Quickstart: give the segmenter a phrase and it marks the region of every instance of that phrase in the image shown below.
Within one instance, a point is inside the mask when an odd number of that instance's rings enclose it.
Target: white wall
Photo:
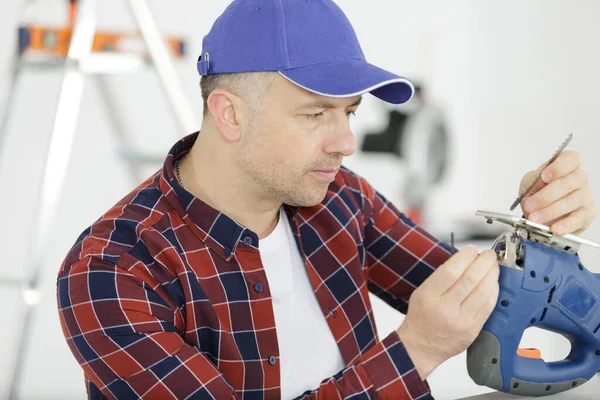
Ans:
[[[575,133],[570,148],[581,152],[597,202],[600,197],[598,145],[600,125],[597,115],[600,61],[595,38],[600,36],[600,3],[593,0],[573,2],[554,0],[487,2],[473,0],[441,1],[373,0],[366,2],[338,0],[354,24],[369,60],[409,77],[426,79],[433,98],[445,107],[452,132],[453,159],[448,180],[430,196],[432,219],[443,222],[471,215],[477,208],[507,212],[516,194],[521,175],[545,161],[569,132]],[[68,350],[59,327],[55,299],[55,277],[63,257],[81,231],[138,183],[130,180],[123,162],[115,152],[116,143],[95,83],[90,80],[83,99],[78,129],[55,229],[47,245],[42,270],[43,298],[34,315],[20,396],[25,399],[83,398],[84,390],[80,369]],[[60,73],[27,72],[20,79],[8,136],[0,145],[1,219],[5,228],[0,234],[3,261],[0,277],[24,277],[33,219],[32,212],[60,82]],[[118,102],[135,143],[141,149],[165,156],[174,141],[183,135],[168,112],[166,101],[151,72],[132,76],[111,78],[111,87],[119,93]],[[149,2],[162,32],[188,37],[190,56],[176,64],[177,73],[200,119],[202,106],[194,64],[203,38],[211,23],[227,4],[226,0],[168,2],[155,0]],[[390,158],[355,155],[347,162],[391,199],[402,205],[399,192],[403,168]],[[473,384],[466,372],[464,354],[451,359],[435,371],[430,380],[436,399],[452,399],[489,391]],[[0,353],[7,355],[0,364],[0,389],[5,386],[18,318],[18,291],[0,286],[0,302],[6,305],[0,335]],[[0,0],[0,90],[6,83],[8,62],[19,1]],[[123,0],[103,0],[97,10],[101,28],[124,30],[134,26]],[[388,106],[368,96],[354,122],[357,135],[385,124],[382,118]],[[65,0],[39,0],[30,22],[61,24],[65,21]],[[528,334],[526,344],[536,343],[548,357],[564,356],[565,342],[541,333]],[[402,318],[374,299],[375,312],[381,337],[397,327]],[[589,268],[600,273],[600,252],[583,248],[582,259]],[[596,222],[585,235],[600,241],[600,228]],[[145,171],[146,176],[161,165],[152,165]]]

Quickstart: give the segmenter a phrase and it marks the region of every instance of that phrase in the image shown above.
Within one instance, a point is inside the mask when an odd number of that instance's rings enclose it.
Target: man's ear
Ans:
[[[233,142],[239,141],[241,137],[241,126],[240,122],[241,112],[241,99],[232,93],[223,89],[215,89],[209,96],[207,100],[207,105],[211,115],[223,138],[228,141]]]

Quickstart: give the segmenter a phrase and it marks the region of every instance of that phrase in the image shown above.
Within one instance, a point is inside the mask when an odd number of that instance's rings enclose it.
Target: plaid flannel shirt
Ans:
[[[259,252],[257,235],[185,191],[177,182],[171,166],[192,147],[198,132],[179,140],[169,152],[163,167],[115,205],[82,233],[63,261],[57,281],[57,298],[61,325],[69,348],[83,369],[89,398],[280,399],[280,370],[276,328],[269,287]],[[298,393],[299,398],[408,399],[432,399],[429,387],[419,376],[396,331],[379,341],[369,296],[370,291],[402,313],[406,313],[410,295],[432,272],[450,256],[450,246],[440,242],[416,225],[358,176],[343,167],[320,204],[309,208],[284,207],[318,302],[347,366],[334,376],[324,377],[319,387],[305,393]]]

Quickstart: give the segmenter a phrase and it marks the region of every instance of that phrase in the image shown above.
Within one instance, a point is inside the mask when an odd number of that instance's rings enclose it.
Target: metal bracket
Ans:
[[[522,251],[520,238],[513,232],[504,232],[496,239],[492,247],[492,248],[497,254],[498,261],[503,265],[509,267],[521,270],[523,269],[518,262],[518,261],[522,260]]]
[[[562,236],[558,236],[553,234],[550,227],[530,221],[524,218],[500,213],[478,210],[475,215],[485,217],[488,223],[499,222],[512,226],[515,230],[502,233],[495,241],[492,247],[497,254],[499,262],[505,266],[517,269],[522,270],[523,250],[521,244],[521,239],[527,239],[572,254],[576,254],[582,245],[588,245],[596,248],[600,248],[600,244],[596,242],[574,235],[569,234]]]
[[[563,236],[555,235],[548,226],[530,221],[524,218],[506,214],[492,212],[488,211],[478,210],[475,215],[485,217],[489,224],[495,221],[507,224],[515,228],[515,232],[519,237],[537,242],[575,255],[582,245],[587,245],[595,248],[600,249],[600,243],[572,234],[567,234]]]

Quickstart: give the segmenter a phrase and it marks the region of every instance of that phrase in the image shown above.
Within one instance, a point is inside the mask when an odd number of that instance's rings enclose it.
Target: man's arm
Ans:
[[[364,245],[367,253],[366,261],[369,272],[369,290],[406,315],[401,327],[396,331],[420,376],[425,380],[433,370],[447,359],[465,350],[474,341],[497,302],[499,268],[496,255],[491,249],[480,254],[475,246],[467,246],[452,256],[451,247],[438,241],[401,213],[381,195],[374,191],[364,180],[359,179],[360,187],[363,194],[366,221]]]
[[[237,398],[233,389],[214,365],[193,346],[189,346],[178,333],[176,318],[171,306],[144,282],[124,269],[97,258],[86,258],[73,264],[71,268],[60,275],[58,280],[57,295],[61,325],[69,347],[86,374],[107,399],[136,398],[162,399],[195,397],[224,399]]]
[[[451,256],[451,246],[438,240],[418,226],[391,203],[386,198],[376,191],[363,178],[358,178],[364,200],[364,210],[366,222],[364,244],[366,252],[366,263],[369,274],[369,290],[388,304],[403,313],[407,312],[409,298],[415,289]]]
[[[58,299],[61,324],[69,347],[86,374],[107,398],[209,398],[224,399],[239,398],[234,389],[214,364],[193,346],[188,345],[178,333],[181,323],[168,300],[160,296],[146,283],[122,268],[97,258],[86,258],[75,263],[58,278]],[[334,376],[323,381],[316,390],[304,393],[299,398],[344,398],[363,393],[373,397],[403,399],[428,399],[429,389],[416,372],[398,335],[394,332],[371,348],[355,363],[347,367]]]
[[[313,391],[308,391],[296,398],[302,400],[351,398],[363,398],[359,395],[366,395],[364,398],[407,400],[417,399],[422,400],[428,400],[432,399],[429,386],[426,381],[423,381],[414,366],[404,345],[396,332],[392,332],[384,339],[377,343],[363,354],[357,362],[347,367],[334,376],[323,381],[318,389]]]

